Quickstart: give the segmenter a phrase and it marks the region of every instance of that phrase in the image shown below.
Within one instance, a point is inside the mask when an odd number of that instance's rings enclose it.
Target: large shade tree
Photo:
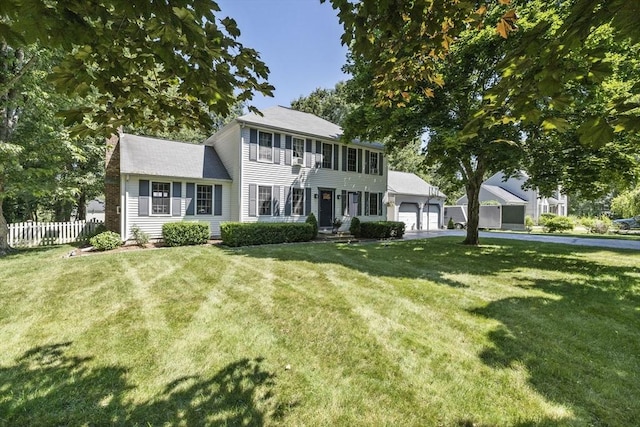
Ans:
[[[624,42],[632,49],[637,46],[639,29],[624,14],[632,13],[637,6],[618,1],[603,2],[586,0],[513,2],[506,0],[479,2],[447,2],[443,4],[420,0],[400,4],[390,1],[352,3],[348,1],[332,0],[345,26],[344,41],[350,43],[356,84],[361,90],[362,108],[346,121],[347,137],[394,133],[399,139],[426,130],[432,133],[429,154],[450,177],[459,177],[466,186],[470,204],[470,225],[465,243],[477,244],[477,191],[485,173],[497,168],[511,174],[524,165],[535,168],[530,159],[550,157],[545,148],[555,145],[561,153],[565,143],[557,134],[571,129],[575,132],[570,144],[589,144],[601,148],[613,143],[610,159],[623,158],[626,166],[633,166],[616,139],[614,130],[627,135],[626,143],[637,146],[636,86],[631,85],[600,108],[585,109],[581,102],[588,99],[616,70],[608,62],[611,46],[596,41],[597,34],[606,29],[617,42]],[[566,168],[580,169],[570,156],[558,160]],[[600,172],[613,161],[591,162],[591,169]],[[542,181],[549,189],[563,174]],[[575,93],[582,94],[582,101],[573,102]],[[599,159],[602,152],[596,152],[591,156]],[[517,20],[520,27],[514,34]]]
[[[95,2],[66,2],[35,0],[4,0],[0,4],[0,143],[0,205],[9,171],[19,167],[21,146],[13,143],[12,138],[21,114],[24,97],[18,87],[29,72],[37,68],[39,60],[38,50],[28,48],[36,42],[40,49],[62,51],[63,55],[48,77],[59,92],[76,99],[91,98],[91,103],[66,106],[62,112],[67,126],[73,126],[73,135],[81,137],[112,135],[120,126],[142,126],[155,131],[175,131],[183,127],[211,129],[217,117],[226,116],[237,102],[249,102],[256,91],[271,96],[273,88],[266,80],[269,71],[257,52],[238,43],[240,32],[233,18],[222,17],[216,1],[169,0],[160,2],[132,2],[124,0],[102,0]],[[7,225],[0,207],[0,254],[7,251]]]

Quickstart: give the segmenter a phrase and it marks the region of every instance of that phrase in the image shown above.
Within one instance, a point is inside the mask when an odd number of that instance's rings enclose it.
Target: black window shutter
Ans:
[[[348,147],[344,146],[342,148],[342,171],[347,171],[348,156],[347,152],[347,148]]]
[[[360,216],[362,215],[362,192],[360,191],[356,193],[358,193],[357,208],[357,215]]]
[[[362,173],[362,149],[358,149],[357,152],[357,171],[358,173]]]
[[[364,159],[364,168],[365,174],[369,174],[370,172],[370,152],[369,150],[365,150]]]
[[[384,157],[382,153],[379,153],[378,158],[378,164],[379,172],[378,170],[379,175],[383,175],[383,157]]]
[[[195,195],[195,184],[193,183],[187,183],[186,186],[186,215],[194,215],[195,211],[195,201],[194,203]]]
[[[306,167],[313,167],[313,163],[314,161],[312,151],[312,147],[313,141],[310,139],[306,139],[305,149],[306,155],[305,154],[306,160]]]
[[[347,208],[348,202],[348,194],[346,190],[342,190],[341,199],[341,214],[345,216],[349,215],[348,214]]]
[[[292,163],[292,139],[291,135],[286,135],[285,138],[285,165],[291,165]]]
[[[139,183],[138,211],[138,216],[149,216],[149,211],[150,199],[149,195],[150,190],[149,185],[149,180],[140,180]]]
[[[378,193],[378,215],[381,216],[383,215],[382,208],[382,203],[383,193]]]
[[[364,215],[370,215],[370,207],[369,192],[365,192],[364,195]]]
[[[215,185],[214,188],[214,215],[218,216],[222,216],[222,211],[223,189],[222,185]]]
[[[249,132],[250,132],[249,151],[249,160],[257,160],[257,151],[258,137],[258,133],[256,129],[250,129]]]
[[[292,212],[292,187],[289,187],[285,202],[285,206],[284,213],[285,216],[291,216]]]
[[[280,164],[280,155],[281,139],[281,135],[277,133],[275,134],[274,135],[274,148],[273,152],[274,160],[274,164]]]
[[[257,216],[257,188],[256,184],[249,184],[249,216],[253,217]]]
[[[311,197],[312,199],[311,192],[311,188],[305,188],[304,203],[305,201],[305,215],[309,215],[311,212]]]
[[[338,144],[334,144],[333,147],[333,168],[334,170],[338,170],[339,168],[339,146]]]
[[[182,182],[173,182],[172,206],[172,216],[181,216],[181,196]]]
[[[274,186],[272,192],[273,190],[273,197],[272,195],[273,205],[273,215],[276,216],[280,216],[280,192],[281,187],[279,186]]]

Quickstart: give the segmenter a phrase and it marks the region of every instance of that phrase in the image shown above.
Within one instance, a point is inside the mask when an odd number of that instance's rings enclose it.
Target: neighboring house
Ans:
[[[536,223],[542,213],[553,213],[562,216],[567,216],[568,210],[568,197],[558,189],[552,197],[542,197],[536,189],[525,189],[524,185],[528,177],[523,171],[518,176],[505,179],[505,175],[500,172],[485,180],[481,187],[479,200],[481,202],[496,201],[503,206],[524,206],[524,214],[530,216]],[[457,205],[465,205],[469,203],[466,195],[457,201]]]
[[[86,220],[89,221],[104,222],[105,218],[105,202],[99,199],[95,199],[88,202],[86,208]]]
[[[340,127],[316,116],[282,107],[273,107],[262,111],[262,116],[252,113],[237,118],[201,144],[192,144],[124,134],[110,141],[111,149],[107,154],[106,194],[107,212],[106,224],[109,229],[120,232],[124,240],[131,238],[131,226],[136,225],[155,239],[161,237],[162,224],[171,221],[196,220],[210,222],[213,236],[220,236],[220,223],[227,221],[253,222],[258,221],[280,221],[303,222],[311,212],[317,217],[320,227],[330,228],[335,218],[343,220],[343,228],[347,228],[352,217],[358,216],[363,222],[386,219],[386,207],[382,202],[387,186],[386,163],[382,144],[355,142],[344,144],[339,139],[343,131]]]
[[[407,231],[414,230],[436,230],[442,227],[444,219],[443,208],[446,197],[437,187],[432,186],[416,175],[412,173],[388,171],[388,190],[386,200],[388,205],[387,212],[387,219],[394,221],[401,221],[405,223]]]

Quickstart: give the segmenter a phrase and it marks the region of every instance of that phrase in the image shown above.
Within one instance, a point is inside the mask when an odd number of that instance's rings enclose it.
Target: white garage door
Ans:
[[[422,230],[435,230],[439,229],[440,210],[438,205],[428,205],[429,209],[425,206],[423,210],[423,220],[422,225],[423,223]]]
[[[416,230],[418,229],[418,205],[411,203],[402,203],[399,207],[399,214],[398,221],[405,222],[405,231]]]

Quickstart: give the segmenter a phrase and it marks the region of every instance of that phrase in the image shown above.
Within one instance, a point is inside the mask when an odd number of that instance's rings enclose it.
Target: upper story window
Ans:
[[[379,153],[373,152],[370,153],[369,164],[369,168],[370,174],[378,174],[379,170]]]
[[[197,185],[197,214],[202,215],[209,215],[212,213],[213,199],[213,191],[211,185]]]
[[[303,159],[304,157],[304,143],[305,143],[304,139],[294,137],[292,140],[293,156],[295,158],[299,158]]]
[[[323,157],[322,162],[322,168],[332,169],[333,151],[333,144],[322,143],[322,153]]]
[[[272,215],[272,187],[268,186],[258,186],[258,215]]]
[[[357,150],[354,148],[348,148],[347,151],[347,171],[351,171],[353,172],[357,171]]]
[[[152,182],[152,214],[170,214],[170,183],[164,182]]]
[[[266,161],[273,162],[273,134],[260,131],[258,133],[258,159],[261,161]]]
[[[304,188],[292,188],[292,215],[304,215]]]

